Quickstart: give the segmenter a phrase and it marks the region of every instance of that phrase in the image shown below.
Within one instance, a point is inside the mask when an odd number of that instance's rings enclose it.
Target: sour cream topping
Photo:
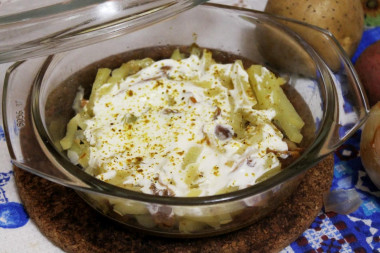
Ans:
[[[118,177],[127,188],[132,186],[143,193],[176,196],[206,196],[244,188],[256,183],[259,178],[269,171],[280,167],[280,163],[276,153],[287,150],[287,145],[283,140],[283,135],[271,122],[275,114],[275,110],[255,110],[256,99],[249,86],[248,75],[240,62],[229,64],[211,64],[202,57],[192,55],[188,58],[180,60],[167,59],[156,62],[117,84],[106,83],[99,88],[93,107],[93,116],[85,121],[86,128],[83,132],[84,137],[89,144],[89,164],[86,171],[106,182]]]

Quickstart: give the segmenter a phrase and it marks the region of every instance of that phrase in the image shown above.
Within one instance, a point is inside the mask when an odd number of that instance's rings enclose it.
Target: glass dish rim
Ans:
[[[39,85],[42,83],[37,81],[43,77],[44,70],[40,71],[33,85],[32,104],[31,115],[36,137],[53,156],[47,158],[54,159],[59,166],[84,182],[92,188],[82,188],[78,187],[78,190],[107,195],[145,202],[177,206],[183,205],[190,206],[216,204],[244,199],[245,198],[254,196],[267,191],[306,171],[324,157],[312,160],[307,158],[312,155],[317,153],[327,139],[328,135],[328,126],[332,124],[330,120],[326,120],[334,117],[334,99],[332,93],[328,91],[329,87],[328,82],[323,75],[328,68],[326,64],[319,57],[312,47],[308,44],[294,32],[283,25],[268,19],[268,17],[279,17],[262,12],[231,6],[227,6],[207,3],[200,6],[204,6],[243,11],[255,15],[259,15],[259,19],[265,17],[265,21],[272,25],[286,29],[288,33],[297,43],[301,45],[313,60],[322,75],[321,77],[324,82],[324,89],[322,90],[326,96],[324,107],[324,113],[319,130],[316,134],[316,139],[305,151],[300,158],[279,173],[264,181],[243,189],[224,194],[200,197],[172,197],[153,195],[129,190],[109,184],[97,179],[86,173],[77,166],[70,163],[61,153],[57,151],[49,137],[39,114]],[[54,55],[47,57],[43,68],[47,67],[49,62],[53,59]],[[331,34],[322,29],[317,29],[324,33],[331,38]],[[315,27],[300,22],[296,22],[300,24],[308,26],[315,29]],[[50,156],[45,152],[45,156]]]

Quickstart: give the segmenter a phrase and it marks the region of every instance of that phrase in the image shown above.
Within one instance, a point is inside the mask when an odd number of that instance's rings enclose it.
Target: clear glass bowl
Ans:
[[[125,225],[157,235],[172,237],[198,237],[216,235],[235,230],[253,223],[269,213],[293,193],[306,171],[343,143],[363,122],[368,112],[368,106],[361,86],[351,63],[330,33],[309,25],[255,11],[213,4],[204,4],[168,20],[107,41],[52,55],[19,62],[8,69],[3,92],[3,118],[6,137],[13,163],[17,166],[52,181],[74,189],[92,206],[103,214]],[[138,53],[133,55],[127,53],[146,48],[161,46],[189,46],[194,41],[201,47],[221,50],[264,65],[281,75],[288,77],[287,93],[306,122],[303,132],[304,138],[302,146],[306,149],[299,158],[275,176],[248,188],[225,194],[205,197],[170,197],[150,195],[127,190],[97,180],[69,162],[56,143],[65,134],[65,126],[72,114],[71,106],[78,86],[91,85],[98,67],[117,67],[129,57],[138,57]],[[303,27],[323,40],[334,61],[334,67],[330,67],[303,39],[281,23],[286,22]]]

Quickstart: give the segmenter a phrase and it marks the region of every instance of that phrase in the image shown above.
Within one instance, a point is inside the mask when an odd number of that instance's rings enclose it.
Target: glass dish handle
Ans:
[[[330,34],[326,37],[326,41],[331,45],[330,50],[335,51],[330,54],[336,56],[340,64],[340,68],[334,71],[333,68],[328,68],[330,80],[327,80],[327,85],[331,84],[330,88],[333,90],[335,101],[328,101],[328,103],[334,103],[335,105],[334,117],[324,119],[327,120],[333,120],[333,127],[329,131],[329,136],[324,146],[320,152],[321,157],[335,150],[357,131],[365,121],[369,112],[369,107],[367,97],[354,68],[351,62],[335,38]],[[341,53],[335,53],[339,51]]]
[[[40,67],[44,59],[36,59],[29,62],[19,62],[12,65],[8,70],[5,76],[2,99],[2,115],[3,127],[6,140],[11,159],[13,165],[49,180],[72,188],[81,189],[88,189],[92,187],[74,176],[64,169],[54,165],[46,156],[38,143],[34,133],[32,121],[30,114],[30,91],[33,85],[33,80]]]
[[[334,36],[327,30],[295,20],[273,15],[272,19],[287,26],[293,32],[303,39],[306,43],[314,49],[318,61],[322,61],[322,69],[318,69],[312,59],[307,56],[297,55],[294,59],[299,60],[298,64],[288,65],[289,60],[284,61],[281,67],[286,69],[288,67],[291,72],[300,73],[314,79],[323,78],[326,90],[326,94],[320,94],[325,100],[320,105],[325,116],[323,120],[328,121],[326,125],[331,125],[331,129],[320,129],[321,134],[317,134],[318,138],[324,139],[314,143],[324,143],[320,146],[314,147],[318,157],[323,157],[332,152],[345,142],[364,122],[368,114],[369,110],[368,102],[363,88],[360,82],[353,66],[350,60]],[[282,42],[284,46],[279,50],[289,50],[290,52],[299,50],[292,43],[288,43],[285,37]],[[325,111],[327,108],[335,108],[332,110]],[[327,94],[334,94],[334,96],[325,96]],[[318,107],[317,103],[314,106]]]

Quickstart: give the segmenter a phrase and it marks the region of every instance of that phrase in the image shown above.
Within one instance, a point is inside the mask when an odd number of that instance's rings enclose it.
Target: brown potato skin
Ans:
[[[353,55],[360,41],[364,28],[364,17],[362,5],[360,0],[286,0],[268,0],[265,10],[266,12],[294,19],[320,27],[330,31],[339,42],[349,57]],[[319,53],[323,51],[324,43],[317,43],[311,39],[308,39],[309,35],[299,30],[298,31],[307,42],[312,42]]]
[[[374,184],[380,189],[380,101],[371,108],[369,116],[364,126],[361,137],[360,146],[360,150],[361,160],[364,168]]]
[[[366,91],[371,106],[375,105],[380,99],[380,41],[378,41],[366,48],[360,56],[355,64],[355,68],[359,76],[359,78],[363,85]]]

